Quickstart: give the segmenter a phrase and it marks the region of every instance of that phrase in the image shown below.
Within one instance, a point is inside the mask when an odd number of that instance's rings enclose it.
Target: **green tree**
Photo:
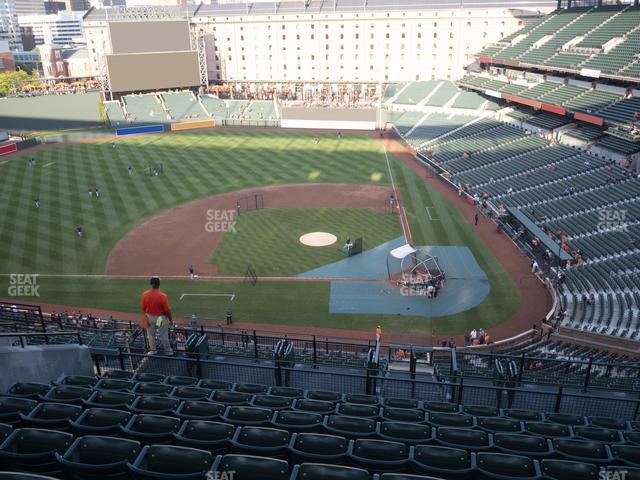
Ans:
[[[0,73],[0,96],[6,96],[10,94],[15,93],[19,89],[20,85],[27,81],[30,77],[28,73],[24,71],[16,71],[14,72],[10,72]]]

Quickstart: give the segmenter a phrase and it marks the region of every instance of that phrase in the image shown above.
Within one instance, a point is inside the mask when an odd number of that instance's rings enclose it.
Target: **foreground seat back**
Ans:
[[[145,446],[138,457],[133,463],[129,462],[127,465],[134,477],[138,479],[151,480],[171,478],[179,478],[183,480],[191,480],[202,479],[211,466],[213,458],[210,452],[186,447],[159,445]]]
[[[112,409],[98,408],[91,408],[83,411],[77,420],[70,421],[71,428],[77,435],[117,435],[120,431],[120,427],[126,425],[131,417],[131,413],[125,411]]]
[[[85,436],[76,439],[69,449],[63,454],[56,454],[56,458],[61,465],[66,477],[76,480],[81,480],[99,478],[107,478],[111,480],[128,479],[127,462],[134,462],[141,450],[141,443],[131,440],[114,437],[92,436]]]
[[[55,457],[55,453],[64,453],[72,444],[73,436],[69,433],[43,429],[24,428],[13,431],[2,445],[0,449],[0,465],[4,465],[6,469],[23,472],[29,472],[56,475],[60,473],[60,467]]]
[[[358,468],[343,466],[322,464],[306,463],[308,464],[295,465],[291,476],[291,480],[369,480],[369,471]]]
[[[289,468],[288,463],[284,460],[265,457],[231,454],[217,457],[211,470],[214,478],[221,478],[220,473],[234,471],[234,480],[289,480]]]
[[[194,448],[198,448],[219,453],[224,453],[228,450],[230,441],[235,433],[236,427],[232,425],[218,422],[198,420],[187,420],[182,425],[179,430],[174,436],[175,439],[180,445]]]
[[[534,480],[539,479],[541,474],[538,463],[536,461],[524,456],[497,453],[479,452],[476,456],[476,465],[480,478],[499,480],[523,479]]]
[[[411,462],[413,469],[417,472],[437,477],[441,476],[446,478],[459,479],[469,479],[473,469],[471,463],[470,456],[466,451],[461,449],[437,446],[423,445],[414,446],[413,454],[411,458]]]
[[[288,449],[289,454],[296,462],[313,462],[337,464],[344,463],[347,457],[349,443],[346,438],[341,436],[312,433],[293,433]]]

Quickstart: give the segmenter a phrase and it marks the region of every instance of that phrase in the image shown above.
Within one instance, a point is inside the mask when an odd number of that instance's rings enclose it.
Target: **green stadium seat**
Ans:
[[[167,376],[162,383],[176,387],[174,386],[194,386],[198,383],[198,379],[194,377],[182,376]]]
[[[103,435],[105,436],[116,435],[120,433],[120,427],[126,425],[131,417],[131,413],[121,410],[98,408],[90,408],[83,411],[79,417],[75,420],[70,420],[70,425],[73,432],[78,435]]]
[[[249,405],[252,395],[248,393],[229,391],[216,390],[211,397],[212,401],[220,403],[227,405]]]
[[[228,406],[222,418],[225,422],[240,426],[267,426],[270,421],[272,414],[271,410],[263,408],[239,406]]]
[[[400,442],[411,445],[431,443],[432,437],[432,428],[428,425],[406,422],[383,421],[377,424],[376,431],[378,437],[385,440]]]
[[[516,409],[503,409],[502,414],[506,417],[524,421],[540,421],[543,419],[543,415],[539,412],[530,410]]]
[[[0,445],[2,444],[4,440],[8,437],[13,430],[12,426],[8,424],[4,424],[0,423]]]
[[[181,402],[177,409],[175,411],[175,415],[180,418],[186,420],[205,420],[210,421],[215,420],[219,420],[222,416],[226,407],[225,405],[217,403],[202,401],[197,401],[190,400]]]
[[[516,455],[523,455],[533,459],[546,458],[551,456],[553,452],[553,447],[550,440],[540,436],[519,434],[503,433],[496,433],[493,438],[494,444],[494,449],[501,453]]]
[[[64,454],[56,453],[56,457],[62,468],[66,478],[77,480],[97,479],[124,480],[128,478],[127,462],[134,462],[141,450],[141,445],[135,441],[121,438],[98,436],[86,436],[76,439]]]
[[[234,471],[234,480],[289,480],[289,466],[286,460],[245,455],[228,454],[223,456],[219,455],[216,459],[211,470],[212,478],[221,478],[219,473]]]
[[[572,426],[582,426],[586,425],[586,420],[583,416],[566,414],[552,413],[554,414],[547,414],[545,419],[549,422],[565,425]]]
[[[325,462],[333,464],[339,464],[344,463],[347,457],[349,443],[345,437],[331,435],[311,433],[294,433],[291,438],[288,448],[289,456],[297,462]]]
[[[0,422],[14,426],[14,427],[20,424],[21,419],[20,414],[27,414],[36,407],[37,401],[24,398],[8,397],[0,397]]]
[[[490,433],[501,432],[520,433],[524,431],[524,426],[521,421],[507,418],[489,417],[477,417],[476,420],[477,424],[477,428]]]
[[[106,379],[102,378],[104,379],[99,380],[93,388],[100,390],[119,391],[128,391],[135,386],[135,382],[127,380],[121,379]]]
[[[170,398],[174,398],[180,400],[205,400],[212,394],[212,390],[193,386],[176,386],[169,394]]]
[[[377,418],[379,413],[377,405],[352,404],[348,403],[340,403],[336,405],[336,413],[340,415],[345,415],[355,417],[373,418]]]
[[[303,398],[305,393],[302,389],[287,387],[274,386],[269,389],[268,393],[271,395],[292,398]]]
[[[3,480],[59,480],[55,478],[50,476],[34,474],[15,472],[6,472],[0,471],[0,478]]]
[[[227,451],[229,446],[229,442],[235,433],[236,427],[232,425],[218,422],[195,420],[188,420],[183,423],[178,432],[174,434],[175,442],[183,446],[201,449],[214,452],[223,453]]]
[[[317,400],[331,402],[337,402],[341,400],[342,396],[340,393],[328,391],[316,390],[308,390],[306,396],[306,398],[313,400]]]
[[[387,407],[383,407],[380,412],[380,418],[384,421],[415,422],[420,423],[425,421],[427,417],[426,416],[424,410]]]
[[[210,452],[186,447],[158,445],[144,447],[139,455],[133,463],[128,462],[127,466],[135,479],[142,480],[160,480],[170,478],[179,478],[183,480],[197,480],[204,479],[207,471],[211,468],[213,457]]]
[[[620,431],[607,428],[589,427],[574,427],[573,429],[575,437],[582,439],[596,441],[609,444],[623,442],[624,439]]]
[[[130,411],[137,414],[155,414],[159,415],[172,413],[180,404],[180,400],[176,398],[172,398],[161,396],[143,395],[138,397],[130,404],[129,409]]]
[[[345,394],[343,397],[343,401],[347,403],[366,405],[379,405],[379,399],[377,396],[360,394]]]
[[[27,415],[20,413],[23,426],[34,428],[45,428],[64,431],[70,429],[69,421],[76,420],[82,412],[82,408],[76,405],[57,403],[40,403],[31,411]]]
[[[82,387],[64,384],[52,387],[46,394],[40,397],[40,401],[51,402],[57,402],[71,404],[76,404],[80,405],[92,395],[93,391],[89,388]]]
[[[318,431],[322,426],[323,417],[319,414],[309,412],[287,411],[278,411],[273,414],[271,421],[272,426],[276,428],[285,429],[292,432],[309,432]]]
[[[406,470],[409,462],[409,447],[403,443],[383,440],[371,439],[358,439],[350,441],[349,452],[349,456],[350,462],[375,473],[386,472],[402,472]]]
[[[486,452],[479,452],[475,457],[478,478],[483,479],[501,480],[524,479],[528,479],[533,480],[541,478],[541,473],[537,462],[525,456]]]
[[[589,417],[589,425],[596,427],[600,427],[608,429],[617,430],[629,430],[630,426],[628,422],[620,419],[615,418],[601,417]]]
[[[465,449],[469,451],[479,451],[488,450],[493,448],[492,435],[482,431],[465,428],[439,427],[434,436],[434,443],[442,446],[454,448]]]
[[[134,382],[141,383],[164,383],[166,376],[161,374],[151,373],[147,373],[141,372],[143,373],[136,373],[132,379]]]
[[[567,460],[592,463],[598,465],[606,465],[613,459],[609,447],[598,442],[572,439],[556,439],[552,440],[556,456]]]
[[[345,466],[309,463],[308,463],[307,464],[295,465],[291,476],[291,480],[369,480],[369,471],[357,468]]]
[[[384,397],[381,402],[384,407],[392,408],[411,409],[416,409],[420,408],[420,401],[413,399],[398,398]]]
[[[105,408],[127,410],[131,404],[136,399],[136,395],[132,393],[104,390],[93,392],[91,396],[86,400],[84,402],[85,407],[94,408]]]
[[[500,411],[498,408],[486,406],[478,405],[464,405],[462,408],[462,412],[466,414],[481,417],[496,417],[500,416]]]
[[[161,395],[168,395],[173,388],[172,386],[164,384],[157,382],[140,382],[135,385],[131,392],[137,395],[152,395],[156,396]]]
[[[599,480],[599,467],[593,464],[565,460],[549,459],[542,459],[540,467],[545,479],[554,480]]]
[[[57,476],[60,472],[60,468],[54,453],[64,453],[73,442],[73,436],[69,433],[45,429],[24,428],[13,431],[0,447],[0,469],[8,469],[13,471],[37,473]]]
[[[411,463],[412,467],[415,472],[438,477],[444,477],[448,479],[470,479],[473,468],[470,455],[463,449],[426,445],[416,445],[411,458]]]
[[[570,426],[544,422],[525,422],[525,431],[531,434],[554,438],[568,438],[573,437],[573,432]]]
[[[129,371],[121,370],[109,370],[102,375],[102,378],[118,379],[125,380],[132,380],[134,376],[134,373]]]
[[[290,433],[285,430],[270,428],[248,426],[244,426],[238,428],[230,442],[235,453],[260,456],[266,456],[274,458],[284,458],[290,441]]]
[[[442,413],[434,412],[429,415],[427,422],[433,426],[441,427],[439,426],[468,428],[475,427],[475,417],[468,415],[457,413]]]
[[[307,412],[322,414],[324,415],[333,413],[335,409],[335,405],[333,402],[308,399],[298,399],[294,401],[293,408],[296,410]]]
[[[623,436],[626,442],[630,442],[631,443],[640,445],[640,432],[623,432]]]
[[[436,413],[456,413],[460,412],[460,407],[456,404],[445,402],[425,402],[423,407],[426,411]]]
[[[164,444],[171,443],[173,439],[173,434],[177,432],[181,425],[181,421],[177,418],[165,416],[146,414],[134,415],[125,426],[121,428],[123,436],[140,442],[144,444]]]
[[[384,473],[380,476],[380,480],[442,480],[435,477],[403,473]]]
[[[233,384],[229,382],[222,381],[210,379],[203,379],[198,382],[197,387],[204,388],[212,390],[231,390]]]
[[[288,397],[283,397],[265,394],[258,394],[253,397],[250,403],[250,405],[258,407],[267,408],[274,410],[285,410],[290,408],[293,401],[294,400]]]
[[[376,424],[375,420],[369,418],[353,417],[342,415],[327,415],[324,419],[323,424],[325,431],[328,433],[336,435],[344,436],[348,438],[363,438],[375,436]]]
[[[262,394],[268,392],[268,387],[264,385],[259,384],[245,383],[235,383],[233,389],[234,391],[243,393],[254,394]]]
[[[58,385],[79,386],[82,387],[93,387],[99,380],[99,378],[94,376],[70,375],[65,377],[60,381],[55,383]]]
[[[637,468],[640,468],[640,446],[628,445],[611,445],[611,450],[612,454],[615,458],[615,461],[619,464],[625,465]]]
[[[41,396],[46,394],[51,388],[51,385],[39,383],[19,382],[13,385],[6,393],[9,396],[20,398],[26,398],[36,400]]]

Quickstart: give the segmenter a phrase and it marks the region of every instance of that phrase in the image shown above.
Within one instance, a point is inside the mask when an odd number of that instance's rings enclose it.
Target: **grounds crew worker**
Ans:
[[[145,314],[143,321],[143,326],[146,330],[149,346],[149,354],[156,354],[156,330],[158,332],[162,349],[166,355],[174,355],[169,340],[169,325],[173,323],[171,313],[171,309],[167,295],[159,290],[160,282],[159,277],[155,276],[150,279],[151,288],[144,292],[141,299],[141,307]]]

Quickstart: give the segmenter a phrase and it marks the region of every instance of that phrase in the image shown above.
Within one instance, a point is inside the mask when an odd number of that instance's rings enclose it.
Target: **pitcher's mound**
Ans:
[[[319,247],[324,246],[328,246],[333,244],[337,241],[337,237],[335,235],[325,232],[313,232],[302,235],[298,240],[303,244],[309,246]]]

